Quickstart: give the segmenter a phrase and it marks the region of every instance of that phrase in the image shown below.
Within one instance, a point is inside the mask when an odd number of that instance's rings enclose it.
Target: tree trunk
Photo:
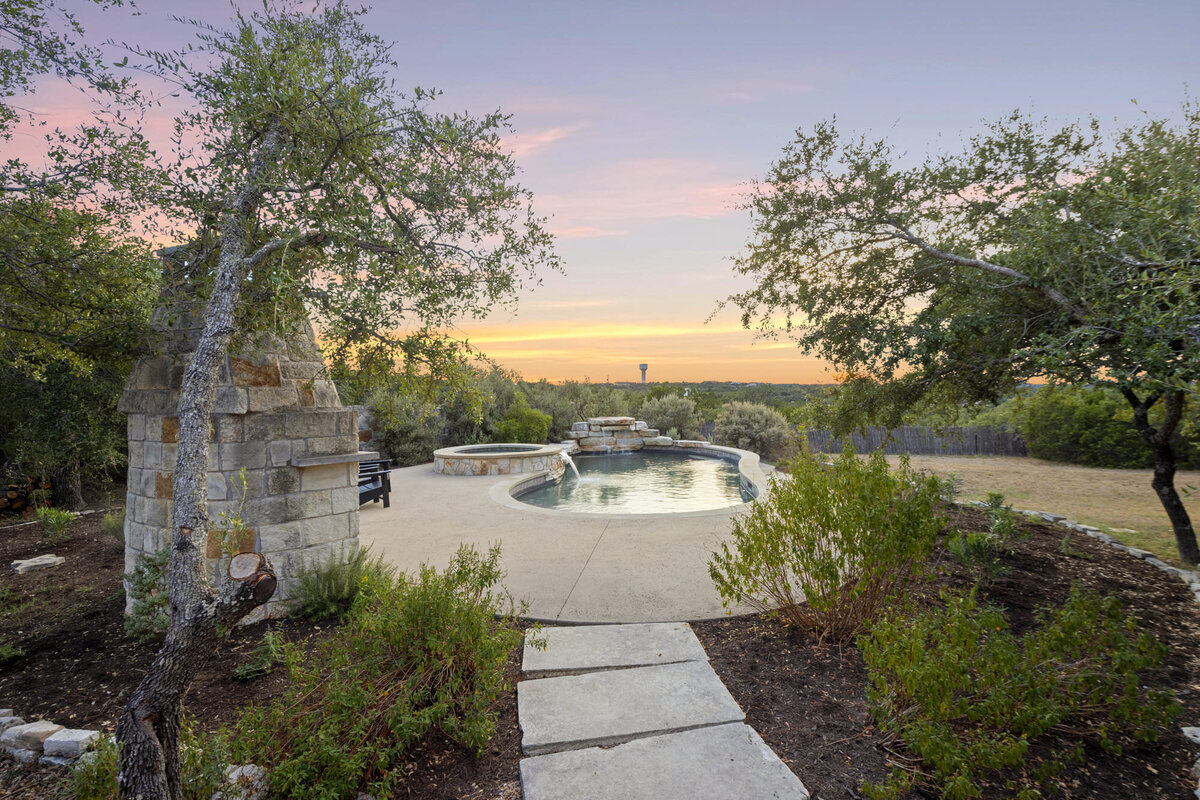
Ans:
[[[1180,558],[1185,564],[1200,565],[1200,549],[1190,517],[1175,487],[1176,460],[1171,443],[1171,439],[1182,419],[1186,398],[1182,391],[1174,390],[1166,394],[1166,417],[1159,429],[1150,424],[1148,416],[1149,410],[1161,398],[1157,394],[1140,401],[1131,390],[1121,390],[1133,409],[1135,425],[1142,438],[1154,453],[1154,476],[1151,484],[1164,508],[1171,523]]]
[[[262,199],[261,183],[283,143],[281,131],[273,125],[266,133],[241,186],[230,199],[220,223],[220,248],[214,281],[197,346],[184,375],[181,392],[179,433],[173,484],[172,544],[168,575],[170,625],[162,647],[119,718],[116,734],[121,748],[118,784],[123,797],[129,800],[182,800],[179,748],[182,699],[197,672],[214,649],[220,635],[258,605],[265,603],[275,589],[275,577],[267,560],[257,555],[251,563],[240,557],[231,560],[228,578],[218,592],[206,578],[204,547],[207,531],[207,468],[211,413],[220,369],[234,331],[234,319],[241,288],[249,269],[247,232]]]
[[[83,510],[85,504],[83,498],[80,466],[77,459],[61,466],[53,472],[51,479],[51,505],[58,508],[73,511]]]

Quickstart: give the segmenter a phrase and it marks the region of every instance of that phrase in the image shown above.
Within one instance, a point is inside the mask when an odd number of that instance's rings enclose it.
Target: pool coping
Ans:
[[[548,470],[516,475],[512,480],[496,482],[489,490],[489,496],[496,503],[518,511],[563,519],[582,517],[594,519],[625,520],[652,520],[668,518],[717,516],[748,511],[753,503],[764,496],[769,489],[767,471],[758,454],[737,448],[709,444],[701,446],[676,447],[672,446],[645,446],[640,451],[708,454],[713,457],[736,462],[743,488],[755,498],[751,501],[698,511],[653,513],[596,513],[560,510],[536,506],[520,501],[517,496],[560,479]]]

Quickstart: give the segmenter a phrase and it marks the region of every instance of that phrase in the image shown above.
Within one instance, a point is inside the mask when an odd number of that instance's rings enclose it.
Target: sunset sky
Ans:
[[[1109,123],[1132,124],[1142,111],[1169,116],[1200,83],[1200,3],[1195,0],[944,2],[530,2],[378,2],[370,15],[370,29],[397,42],[398,85],[441,88],[440,110],[482,113],[498,108],[510,114],[518,136],[511,141],[539,214],[549,216],[565,270],[521,298],[517,312],[463,325],[459,332],[491,357],[531,379],[637,380],[639,362],[650,362],[650,380],[829,382],[827,367],[783,342],[756,342],[731,309],[704,323],[721,299],[744,286],[728,261],[746,242],[750,217],[736,207],[750,180],[762,176],[795,129],[836,115],[842,128],[888,137],[914,159],[935,148],[954,149],[962,135],[1016,107],[1063,122],[1092,114]],[[222,0],[139,0],[140,16],[79,8],[91,39],[111,37],[163,48],[185,44],[192,32],[168,19],[173,12],[224,25],[230,5]],[[46,90],[32,104],[52,120],[77,115],[75,95]]]

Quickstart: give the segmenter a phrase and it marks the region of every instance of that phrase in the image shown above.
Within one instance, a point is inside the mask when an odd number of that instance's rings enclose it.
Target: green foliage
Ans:
[[[1020,640],[1010,632],[1002,611],[977,604],[974,594],[944,593],[946,606],[911,617],[885,617],[858,641],[867,666],[873,712],[884,731],[897,733],[909,751],[924,762],[919,775],[931,778],[946,800],[980,797],[980,782],[1003,771],[1017,797],[1040,798],[1039,787],[1067,761],[1082,759],[1084,743],[1092,743],[1117,754],[1128,741],[1153,741],[1176,716],[1180,706],[1164,691],[1143,689],[1137,673],[1161,663],[1166,649],[1146,633],[1137,634],[1134,620],[1123,615],[1115,597],[1096,598],[1074,588],[1062,608],[1040,611],[1039,624]],[[899,797],[919,776],[896,769],[886,786],[866,786],[872,798]]]
[[[688,439],[699,439],[701,420],[694,401],[690,398],[670,393],[666,393],[656,397],[651,397],[644,401],[637,413],[640,418],[646,422],[650,428],[658,429],[664,435],[673,428],[677,433],[677,438]]]
[[[795,447],[796,435],[782,414],[766,405],[743,402],[733,402],[726,405],[717,419],[712,439],[716,444],[725,445],[752,451],[770,461],[784,456]]]
[[[169,625],[166,581],[167,567],[170,557],[170,549],[165,547],[155,553],[143,555],[133,571],[124,574],[128,595],[132,602],[130,612],[124,617],[124,627],[128,636],[143,641],[155,639],[164,634]]]
[[[224,737],[204,735],[185,713],[182,724],[180,738],[182,800],[209,800],[218,792],[225,788],[224,771],[230,762],[228,745]],[[120,747],[116,742],[103,735],[98,741],[95,748],[96,758],[77,764],[71,771],[71,796],[76,800],[122,800],[116,781],[119,764]]]
[[[124,530],[126,513],[124,508],[120,509],[115,509],[105,513],[101,521],[101,528],[104,534],[123,544],[124,544]]]
[[[1132,411],[1124,398],[1111,388],[1096,387],[1045,386],[1027,396],[1017,420],[1017,427],[1028,445],[1030,455],[1048,460],[1098,467],[1125,468],[1144,468],[1153,466],[1154,458],[1135,428]],[[1200,467],[1200,442],[1195,438],[1195,428],[1193,424],[1178,432],[1173,440],[1180,468]]]
[[[977,581],[1005,570],[1001,557],[1011,552],[1012,541],[1020,535],[1016,523],[1016,518],[1010,507],[1006,505],[1004,495],[1000,493],[989,493],[986,508],[990,520],[989,531],[955,531],[947,539],[946,548],[960,561],[973,570]]]
[[[66,510],[43,506],[36,509],[35,514],[38,521],[41,525],[42,531],[41,537],[43,541],[50,543],[62,543],[69,537],[67,531],[73,521],[78,518],[79,514]]]
[[[504,417],[497,426],[492,439],[497,442],[510,442],[540,444],[545,443],[552,419],[549,414],[530,408],[524,395],[518,394],[515,401],[509,408]]]
[[[405,576],[359,596],[347,621],[308,661],[289,656],[290,686],[286,694],[264,707],[247,709],[235,726],[234,757],[270,768],[273,797],[327,800],[354,797],[361,790],[380,797],[392,796],[404,776],[405,751],[435,729],[469,750],[480,752],[494,731],[495,721],[487,707],[505,687],[504,666],[523,635],[507,620],[496,617],[513,613],[511,602],[500,590],[499,547],[492,548],[486,557],[464,547],[444,572],[425,565],[416,576]]]
[[[733,546],[724,543],[709,561],[709,572],[727,608],[741,602],[778,614],[792,624],[844,642],[869,623],[920,576],[943,523],[935,511],[939,486],[935,478],[914,474],[905,460],[896,472],[891,472],[881,450],[862,460],[848,450],[827,466],[807,452],[790,464],[790,474],[776,479],[766,497],[755,502],[748,513],[733,518]]]
[[[267,674],[278,664],[285,662],[286,658],[285,652],[286,642],[281,634],[276,629],[267,629],[248,659],[234,670],[235,677],[242,681],[249,681]]]
[[[21,646],[12,644],[7,642],[0,643],[0,666],[4,666],[20,657],[24,655],[26,651]]]
[[[372,556],[369,547],[359,547],[352,550],[343,549],[334,557],[325,562],[304,564],[298,576],[292,599],[294,603],[291,613],[296,617],[315,620],[344,617],[361,595],[394,582],[395,569],[380,555]]]

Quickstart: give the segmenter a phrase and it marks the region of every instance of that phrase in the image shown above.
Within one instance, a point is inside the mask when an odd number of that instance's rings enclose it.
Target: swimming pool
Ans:
[[[605,454],[577,454],[574,459],[579,471],[579,478],[568,470],[559,481],[545,483],[515,495],[520,502],[538,507],[570,512],[600,514],[655,514],[705,511],[735,506],[753,499],[753,495],[743,487],[744,479],[737,462],[719,456],[703,455],[695,451],[642,450],[637,452]]]

